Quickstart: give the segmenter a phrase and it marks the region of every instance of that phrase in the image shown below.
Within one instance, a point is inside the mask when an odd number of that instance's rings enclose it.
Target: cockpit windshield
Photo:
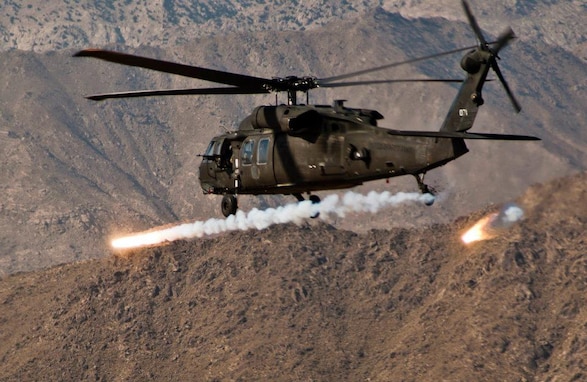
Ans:
[[[211,142],[210,142],[205,152],[204,156],[207,157],[211,157],[213,154],[214,145],[214,141],[213,141]]]

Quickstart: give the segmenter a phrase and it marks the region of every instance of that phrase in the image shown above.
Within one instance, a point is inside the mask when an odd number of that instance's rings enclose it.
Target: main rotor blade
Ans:
[[[462,4],[469,23],[474,31],[482,47],[486,47],[487,46],[487,42],[484,37],[482,32],[466,0],[462,0]]]
[[[517,100],[515,98],[512,91],[511,90],[502,73],[495,59],[491,59],[491,65],[493,69],[498,77],[501,83],[504,87],[509,98],[516,112],[518,113],[521,111],[521,107]]]
[[[443,138],[450,139],[454,138],[463,139],[497,140],[516,141],[533,141],[542,140],[539,138],[534,136],[518,135],[504,134],[482,133],[453,132],[449,131],[414,131],[390,130],[386,132],[393,136],[427,137],[432,138]]]
[[[223,95],[246,94],[260,94],[269,93],[269,91],[262,89],[258,90],[252,89],[247,89],[236,87],[219,87],[217,88],[203,88],[181,89],[153,90],[145,90],[96,94],[87,96],[85,98],[96,101],[100,101],[108,99],[125,98],[132,98],[152,96],[188,95]]]
[[[477,48],[476,44],[475,46],[471,46],[438,53],[426,56],[410,59],[404,61],[391,63],[385,65],[363,70],[358,71],[336,76],[319,79],[320,84],[328,83],[344,79],[378,71],[386,69],[403,65],[431,59],[460,52]]]
[[[393,79],[389,80],[372,80],[349,82],[331,83],[321,84],[319,81],[318,88],[333,88],[355,86],[365,85],[380,84],[394,83],[411,82],[431,82],[454,83],[461,83],[464,81],[461,79]]]
[[[245,75],[193,66],[128,54],[100,49],[87,49],[75,53],[73,57],[91,57],[125,65],[139,67],[167,73],[175,74],[187,77],[194,78],[235,86],[246,89],[262,90],[265,84],[272,81],[267,79]]]

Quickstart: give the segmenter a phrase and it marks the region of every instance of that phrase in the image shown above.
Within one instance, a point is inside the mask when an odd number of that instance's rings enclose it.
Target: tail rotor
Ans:
[[[501,58],[498,55],[500,50],[504,48],[511,40],[516,38],[513,30],[509,27],[501,33],[496,41],[488,44],[466,0],[462,0],[463,7],[468,20],[479,42],[479,50],[485,52],[489,53],[489,63],[505,90],[516,112],[520,112],[521,108],[503,75],[496,61]]]

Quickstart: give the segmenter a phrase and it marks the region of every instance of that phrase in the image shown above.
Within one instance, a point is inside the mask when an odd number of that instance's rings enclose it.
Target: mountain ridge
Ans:
[[[352,0],[336,3],[313,0],[304,2],[230,0],[220,1],[200,1],[196,3],[159,1],[136,4],[125,2],[108,2],[98,1],[82,4],[65,0],[25,5],[13,0],[8,0],[4,2],[4,11],[0,15],[0,33],[3,49],[16,49],[42,51],[69,49],[75,46],[123,44],[129,46],[174,44],[204,36],[230,32],[246,32],[266,30],[305,30],[319,28],[335,20],[348,19],[382,11],[399,13],[408,18],[442,17],[448,20],[465,20],[460,2],[449,0],[439,1],[432,4],[419,0],[412,1],[388,0],[373,2]],[[485,19],[484,24],[492,28],[505,21],[513,25],[523,38],[539,40],[550,45],[561,46],[579,56],[587,57],[587,42],[584,37],[582,20],[587,11],[587,6],[580,1],[556,1],[545,3],[501,0],[490,4],[478,1],[471,5]],[[565,20],[564,26],[557,20]]]
[[[490,207],[450,223],[411,229],[373,230],[362,235],[323,224],[283,225],[259,231],[240,232],[187,242],[179,241],[163,247],[130,251],[114,256],[0,278],[0,319],[3,323],[0,333],[0,380],[141,379],[185,380],[195,377],[205,380],[405,379],[548,380],[555,377],[578,381],[586,375],[587,338],[583,326],[587,313],[583,301],[587,272],[584,254],[587,211],[583,201],[587,193],[586,172],[532,187],[515,201],[525,209],[525,220],[494,238],[465,246],[458,239],[465,229],[497,207]]]

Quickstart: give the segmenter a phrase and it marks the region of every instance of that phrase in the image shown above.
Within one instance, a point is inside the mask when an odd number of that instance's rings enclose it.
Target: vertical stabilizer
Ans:
[[[473,125],[479,108],[483,103],[482,92],[482,88],[486,80],[489,67],[486,63],[479,65],[478,73],[468,73],[466,80],[463,83],[439,131],[452,131],[463,132],[469,130]],[[470,55],[479,53],[475,51],[468,54]],[[467,55],[462,61],[467,61]]]

